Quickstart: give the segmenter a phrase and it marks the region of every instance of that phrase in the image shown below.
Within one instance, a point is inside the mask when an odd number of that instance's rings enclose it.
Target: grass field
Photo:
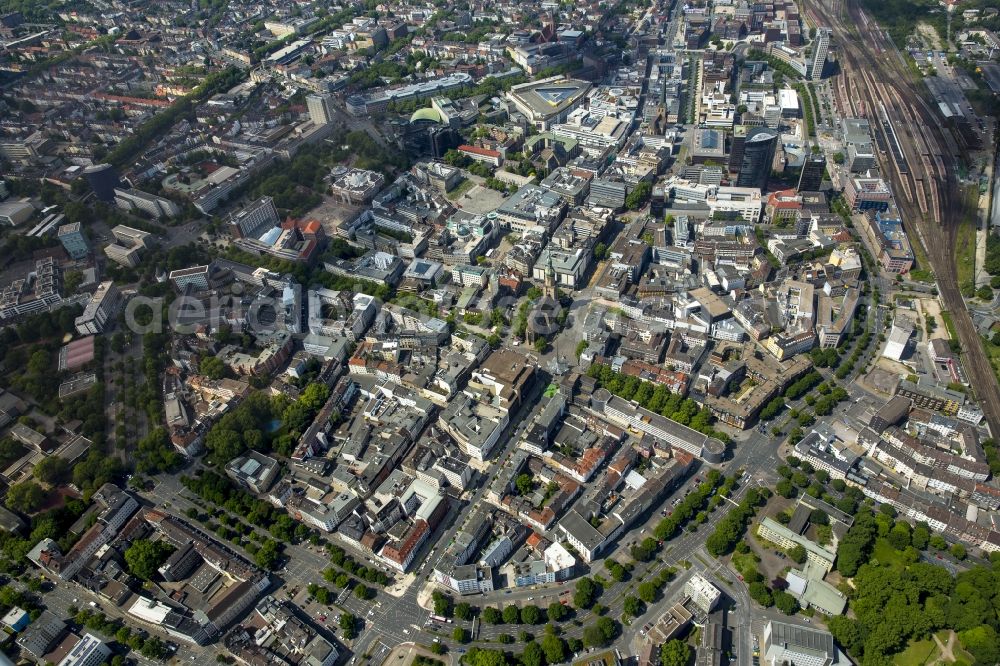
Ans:
[[[966,219],[961,222],[958,228],[954,251],[957,275],[959,287],[965,292],[969,289],[970,285],[974,290],[975,278],[976,230],[975,222],[971,219]]]
[[[900,552],[896,550],[885,538],[881,538],[876,541],[873,553],[874,558],[878,560],[880,563],[887,564],[900,569],[905,568],[905,562]]]
[[[914,256],[915,268],[921,270],[925,271],[929,274],[932,274],[932,268],[922,245],[920,237],[914,232],[908,234],[908,238]]]
[[[475,184],[471,179],[464,179],[452,190],[445,195],[449,200],[454,201],[458,199],[472,188]]]
[[[911,642],[903,652],[896,654],[893,658],[893,663],[897,666],[922,666],[930,663],[939,656],[939,650],[936,643],[932,640]]]
[[[949,311],[942,310],[940,314],[951,340],[958,340],[957,330],[956,329],[952,318]]]

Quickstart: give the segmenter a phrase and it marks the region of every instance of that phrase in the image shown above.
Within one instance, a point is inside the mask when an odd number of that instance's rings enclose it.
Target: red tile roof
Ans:
[[[461,152],[465,152],[478,155],[495,158],[499,158],[502,154],[497,151],[470,145],[462,145],[457,149]]]

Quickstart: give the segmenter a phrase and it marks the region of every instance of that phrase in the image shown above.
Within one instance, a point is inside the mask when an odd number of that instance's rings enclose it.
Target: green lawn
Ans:
[[[476,184],[471,180],[466,178],[461,181],[454,189],[447,193],[446,197],[453,202],[458,199],[471,189]]]
[[[954,252],[958,282],[960,287],[970,284],[974,284],[976,243],[976,226],[974,220],[966,219],[961,222],[957,232]]]
[[[893,658],[893,663],[897,666],[922,666],[931,662],[938,656],[939,652],[938,648],[935,642],[931,640],[925,640],[923,641],[911,642],[903,652],[896,654]]]
[[[958,340],[957,330],[956,329],[952,318],[949,311],[943,309],[940,314],[945,325],[951,340]]]
[[[901,569],[906,566],[901,553],[894,548],[886,539],[881,538],[876,541],[873,553],[873,557],[881,563],[890,565]]]

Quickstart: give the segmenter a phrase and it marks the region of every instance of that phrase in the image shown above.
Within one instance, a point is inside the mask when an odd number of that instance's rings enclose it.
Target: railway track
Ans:
[[[813,25],[831,27],[836,45],[842,80],[836,84],[842,110],[864,117],[867,112],[879,150],[882,171],[894,192],[905,223],[924,249],[937,279],[940,299],[951,314],[965,361],[964,365],[992,432],[1000,434],[1000,388],[970,317],[960,290],[953,252],[960,223],[968,212],[959,185],[946,165],[961,164],[963,159],[957,142],[925,98],[925,91],[911,79],[911,74],[895,47],[873,19],[866,15],[856,0],[836,0],[826,3],[815,0],[804,0],[803,9]],[[899,144],[893,145],[893,135]]]

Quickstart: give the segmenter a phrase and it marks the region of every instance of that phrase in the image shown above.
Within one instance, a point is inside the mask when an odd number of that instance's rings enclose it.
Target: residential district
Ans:
[[[2,664],[456,665],[712,666],[1000,663],[1000,453],[994,434],[1000,426],[1000,180],[996,177],[1000,12],[989,0],[913,3],[712,0],[315,2],[311,0],[0,0],[0,600]]]

